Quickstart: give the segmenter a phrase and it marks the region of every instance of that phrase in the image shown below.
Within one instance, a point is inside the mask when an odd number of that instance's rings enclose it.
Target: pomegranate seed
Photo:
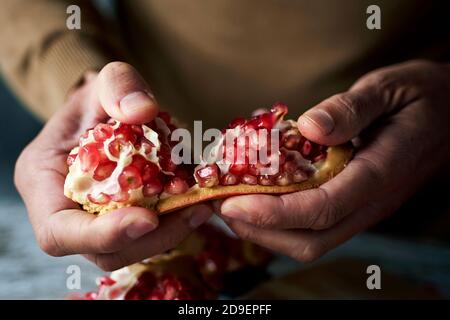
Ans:
[[[167,193],[172,194],[172,195],[185,193],[189,188],[188,185],[185,180],[183,180],[177,177],[173,177],[165,186],[164,189]]]
[[[314,163],[322,160],[326,158],[326,154],[322,153],[320,154],[315,157],[314,158],[312,161],[312,163]]]
[[[258,182],[258,180],[256,176],[250,174],[246,174],[241,177],[241,182],[245,184],[252,185],[256,185]]]
[[[122,140],[118,139],[114,139],[113,142],[112,140],[108,146],[108,149],[112,156],[119,158],[120,156],[121,150],[129,144],[129,142]]]
[[[141,125],[131,125],[131,129],[134,134],[138,137],[142,137],[144,134],[144,133],[143,129]]]
[[[144,137],[140,137],[142,138],[138,139],[138,145],[140,145],[146,155],[150,155],[154,147],[155,147],[153,143]],[[139,149],[139,147],[136,148]]]
[[[220,180],[221,185],[235,185],[239,183],[239,179],[238,176],[235,175],[230,173],[226,173],[228,174],[223,175]]]
[[[292,176],[291,174],[287,172],[283,172],[283,173],[278,174],[275,180],[275,183],[280,186],[284,186],[292,184]]]
[[[260,172],[260,169],[262,165],[258,163],[256,164],[250,164],[248,169],[248,173],[254,176],[258,176]]]
[[[109,162],[102,163],[98,165],[94,172],[93,178],[98,181],[101,181],[111,176],[112,172],[113,172],[117,165],[117,163],[112,161],[107,161]]]
[[[66,164],[70,167],[75,161],[78,154],[69,154],[69,155],[66,162],[68,163]]]
[[[258,182],[260,185],[269,186],[275,185],[272,177],[267,175],[261,175],[259,176],[258,177]]]
[[[117,140],[128,141],[132,143],[133,144],[135,143],[137,138],[130,125],[125,124],[121,123],[119,127],[113,131]]]
[[[283,168],[283,171],[290,173],[294,173],[298,167],[295,161],[294,160],[290,160],[285,162],[282,168]]]
[[[157,117],[161,118],[168,126],[171,122],[171,115],[170,117],[169,113],[162,111],[160,111],[157,116]]]
[[[249,165],[247,164],[232,164],[229,169],[229,172],[236,175],[242,175],[246,173],[247,173]]]
[[[156,178],[159,172],[159,167],[155,164],[149,161],[148,160],[146,164],[144,167],[141,171],[142,175],[142,179],[144,183],[146,183],[155,178]]]
[[[95,169],[98,165],[100,161],[100,155],[98,150],[96,146],[96,144],[88,144],[82,147],[81,147],[79,151],[79,155],[81,163],[81,169],[85,172],[91,171]]]
[[[146,197],[150,197],[158,194],[161,193],[161,192],[163,188],[161,183],[158,179],[154,179],[154,180],[147,182],[143,187],[143,195]]]
[[[307,156],[310,155],[310,154],[312,150],[312,146],[311,142],[307,140],[307,141],[304,142],[301,152],[303,156]]]
[[[212,187],[219,184],[218,168],[216,164],[211,164],[213,165],[208,165],[202,168],[196,169],[194,175],[196,180],[200,187]]]
[[[235,128],[235,127],[244,125],[246,121],[244,118],[240,117],[233,119],[229,125],[228,124],[228,128],[233,129],[231,128]]]
[[[302,139],[300,138],[303,138],[299,135],[290,134],[283,137],[283,146],[288,149],[292,150],[296,150],[298,147]]]
[[[293,174],[293,182],[298,183],[302,182],[308,179],[308,175],[303,170],[299,169],[297,169]]]
[[[99,285],[108,286],[114,285],[116,282],[116,281],[109,277],[105,276],[104,276],[99,279]]]
[[[159,163],[162,169],[163,170],[167,172],[175,172],[177,167],[177,166],[171,159],[171,151],[170,147],[166,144],[161,144],[160,151],[159,149],[159,154],[160,160],[159,158]]]
[[[100,194],[94,197],[92,194],[88,194],[88,196],[87,196],[89,201],[96,204],[104,204],[108,203],[111,199],[107,194],[101,193]]]
[[[85,300],[96,300],[98,295],[96,294],[98,293],[93,292],[89,292],[85,294],[84,297]]]
[[[111,137],[114,131],[112,127],[106,124],[100,123],[94,128],[93,133],[94,137],[96,141],[101,142],[102,142]]]
[[[132,157],[132,165],[137,168],[142,172],[142,171],[147,164],[147,160],[142,156],[137,154]]]
[[[118,202],[123,203],[129,200],[130,196],[129,192],[127,191],[121,191],[113,195],[111,195],[111,200],[115,202]]]
[[[270,111],[273,115],[275,117],[274,121],[275,121],[281,118],[287,114],[288,110],[288,109],[287,105],[281,102],[274,103]]]
[[[138,169],[132,165],[128,165],[130,166],[125,167],[118,179],[119,183],[119,184],[123,190],[134,189],[136,189],[142,186],[142,179],[140,174],[139,169]]]

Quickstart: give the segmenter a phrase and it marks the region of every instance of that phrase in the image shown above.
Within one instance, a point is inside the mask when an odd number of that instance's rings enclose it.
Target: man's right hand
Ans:
[[[78,144],[79,136],[86,130],[111,117],[125,123],[140,124],[151,121],[158,113],[158,106],[146,83],[134,68],[123,62],[114,62],[107,65],[98,73],[87,73],[83,85],[73,91],[65,104],[48,122],[40,133],[24,150],[16,163],[15,178],[16,186],[24,201],[40,247],[48,254],[58,256],[80,253],[106,271],[111,271],[173,248],[198,226],[210,218],[212,211],[207,205],[199,205],[159,218],[154,211],[138,207],[123,208],[98,217],[80,210],[79,205],[64,196],[63,187],[68,170],[66,162],[69,151]]]

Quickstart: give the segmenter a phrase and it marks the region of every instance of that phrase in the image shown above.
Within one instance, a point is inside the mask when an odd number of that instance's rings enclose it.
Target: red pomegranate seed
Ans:
[[[258,184],[266,186],[270,186],[274,185],[274,182],[272,177],[267,175],[261,175],[259,176],[258,177]]]
[[[117,165],[117,163],[112,161],[107,161],[109,162],[102,163],[98,165],[94,172],[93,178],[98,181],[101,181],[111,176],[112,172],[113,172]]]
[[[141,125],[131,125],[131,129],[134,134],[138,137],[140,137],[144,135],[144,133],[143,129]]]
[[[177,177],[173,177],[164,187],[164,189],[167,193],[172,194],[172,195],[185,193],[189,188],[187,182]]]
[[[292,184],[293,180],[292,176],[291,174],[287,172],[283,172],[283,173],[278,174],[275,180],[276,185],[283,186],[289,185]]]
[[[118,139],[114,139],[113,142],[112,140],[108,146],[108,149],[112,156],[119,158],[120,156],[121,150],[129,144],[129,142],[122,140]]]
[[[297,169],[293,174],[293,182],[295,183],[299,183],[304,181],[308,179],[308,177],[307,173],[300,169]]]
[[[171,122],[171,115],[170,117],[169,113],[162,111],[160,111],[157,116],[157,117],[161,118],[168,126]]]
[[[240,117],[233,119],[229,125],[228,124],[228,128],[233,129],[231,128],[235,128],[235,127],[244,125],[246,121],[244,118]]]
[[[223,185],[235,185],[239,183],[239,177],[233,174],[229,173],[228,173],[224,175],[220,178],[220,184]]]
[[[326,158],[326,154],[322,153],[320,154],[315,157],[314,158],[312,161],[312,163],[314,163],[322,160]]]
[[[258,180],[256,176],[249,174],[244,174],[241,178],[241,183],[247,184],[250,185],[256,185],[258,182]]]
[[[274,121],[275,121],[287,114],[288,110],[288,109],[287,105],[281,102],[274,103],[270,111],[275,117]]]
[[[96,141],[101,142],[102,142],[111,137],[114,131],[114,129],[109,125],[101,123],[100,123],[94,128],[93,133],[94,137]]]
[[[96,300],[98,295],[96,292],[88,292],[84,295],[84,299],[87,300]]]
[[[161,193],[163,188],[161,183],[158,179],[154,179],[144,184],[143,189],[143,195],[146,197],[150,197],[158,194]]]
[[[248,172],[250,175],[257,176],[260,174],[260,168],[263,166],[259,163],[255,164],[250,164],[248,170]]]
[[[147,161],[144,167],[141,171],[142,175],[142,179],[144,183],[146,183],[155,178],[156,178],[159,172],[160,171],[158,166],[155,164],[149,161]]]
[[[247,164],[232,164],[229,169],[229,172],[235,175],[242,175],[246,173],[247,173],[249,165]]]
[[[70,154],[67,159],[67,161],[66,161],[68,166],[70,167],[75,161],[78,154]]]
[[[121,191],[113,195],[111,195],[111,200],[115,202],[118,202],[123,203],[129,200],[130,196],[129,192],[127,191]]]
[[[100,161],[100,155],[98,150],[96,146],[96,144],[88,144],[82,147],[81,147],[79,151],[79,155],[81,163],[81,169],[85,172],[91,171],[95,169],[98,165]]]
[[[301,152],[303,156],[307,156],[310,155],[310,154],[312,150],[312,146],[311,142],[307,140],[307,141],[304,142]]]
[[[137,154],[132,157],[132,165],[137,168],[142,172],[142,171],[147,164],[147,160],[142,156],[138,154]]]
[[[119,184],[123,190],[134,189],[136,189],[142,186],[142,179],[140,174],[139,169],[138,169],[132,165],[128,165],[130,166],[125,167],[118,179],[119,183]]]
[[[133,144],[135,143],[137,138],[130,125],[125,124],[121,123],[118,128],[114,130],[114,133],[117,140],[128,141],[132,143]]]
[[[100,284],[98,285],[109,286],[113,285],[117,282],[116,281],[109,277],[105,276],[104,276],[100,278],[98,283]]]
[[[218,168],[216,164],[211,164],[213,165],[208,165],[202,168],[196,169],[194,175],[196,180],[200,187],[212,187],[219,184]]]
[[[294,173],[297,169],[298,167],[295,161],[293,160],[289,160],[285,162],[282,167],[282,171],[284,171],[290,173]]]
[[[298,147],[302,139],[303,138],[299,135],[295,134],[290,134],[283,137],[283,146],[288,149],[292,150],[296,150]]]
[[[142,137],[138,139],[138,145],[140,145],[146,155],[150,155],[154,147],[155,147],[153,143],[144,137]],[[139,149],[139,147],[136,148]]]
[[[104,204],[108,203],[111,199],[107,194],[101,193],[100,194],[94,197],[92,194],[88,194],[88,196],[87,196],[89,201],[96,204]]]
[[[166,144],[161,144],[160,151],[159,149],[159,154],[160,160],[159,158],[159,163],[163,171],[170,172],[175,172],[177,167],[177,165],[172,161],[171,156],[171,151],[170,147]]]

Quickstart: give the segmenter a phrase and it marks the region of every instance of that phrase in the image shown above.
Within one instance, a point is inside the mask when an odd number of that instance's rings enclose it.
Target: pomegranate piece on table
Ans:
[[[242,286],[242,279],[238,279],[232,275],[247,270],[251,270],[245,282],[257,285],[262,278],[252,277],[252,274],[261,274],[266,268],[273,256],[264,249],[249,242],[231,238],[222,231],[208,223],[200,227],[186,239],[176,248],[166,253],[155,256],[144,261],[115,271],[109,275],[97,279],[97,292],[88,292],[84,296],[70,297],[72,299],[95,300],[183,300],[216,299],[221,292],[231,291],[241,293],[251,288]]]
[[[316,144],[306,139],[300,133],[294,120],[284,120],[288,107],[281,103],[275,103],[269,112],[262,113],[249,119],[237,118],[224,129],[220,140],[196,168],[186,164],[176,165],[172,160],[171,153],[173,145],[170,136],[175,128],[168,113],[160,112],[157,118],[147,125],[128,125],[112,120],[105,124],[99,124],[81,137],[79,145],[70,152],[67,161],[69,168],[64,190],[66,196],[79,203],[89,212],[101,214],[119,208],[129,206],[141,206],[155,209],[160,213],[170,212],[199,202],[236,195],[255,193],[278,194],[293,192],[316,187],[332,178],[343,169],[352,156],[351,144],[329,147]]]

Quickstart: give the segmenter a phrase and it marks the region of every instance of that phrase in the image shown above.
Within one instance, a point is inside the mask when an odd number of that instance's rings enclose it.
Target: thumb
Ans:
[[[298,122],[298,126],[301,133],[307,138],[318,143],[328,145],[334,145],[346,142],[359,135],[360,132],[367,127],[375,120],[383,114],[390,112],[399,104],[394,99],[396,88],[393,86],[383,86],[379,79],[381,78],[379,74],[375,73],[364,77],[356,83],[349,91],[335,95],[321,102],[299,117]]]
[[[108,115],[113,118],[122,122],[132,124],[140,124],[149,122],[156,117],[158,110],[158,106],[146,82],[132,66],[123,62],[113,62],[106,65],[100,72],[97,79],[97,86],[100,102]]]

